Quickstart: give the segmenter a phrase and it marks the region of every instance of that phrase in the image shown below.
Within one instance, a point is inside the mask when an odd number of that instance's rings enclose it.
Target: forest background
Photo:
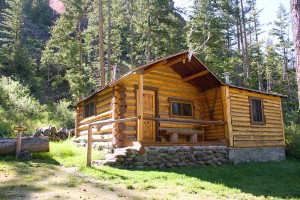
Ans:
[[[119,78],[134,68],[159,58],[185,50],[193,51],[214,73],[224,81],[225,75],[229,75],[231,84],[271,92],[283,94],[289,96],[283,100],[284,116],[287,136],[291,133],[300,135],[299,129],[296,125],[298,105],[294,53],[290,27],[291,19],[289,12],[282,4],[278,5],[272,28],[260,22],[263,10],[257,8],[256,0],[193,0],[193,6],[188,11],[175,7],[172,0],[57,0],[6,0],[0,2],[0,134],[5,137],[14,136],[13,128],[21,119],[29,129],[28,133],[32,133],[37,128],[50,125],[70,128],[74,127],[74,106],[78,101],[111,81],[115,70],[115,78]],[[105,83],[101,82],[102,74],[100,64],[102,60],[105,67]],[[98,2],[102,3],[103,20],[99,15],[100,7]],[[103,35],[99,25],[99,20],[103,21]],[[104,47],[98,45],[102,38]]]

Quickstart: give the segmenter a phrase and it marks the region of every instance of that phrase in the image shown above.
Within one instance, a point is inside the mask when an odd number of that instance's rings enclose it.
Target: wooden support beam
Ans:
[[[202,71],[198,73],[192,75],[184,78],[183,79],[184,82],[191,80],[198,77],[203,76],[209,73],[209,70],[206,70]]]
[[[143,98],[144,82],[144,70],[142,69],[140,70],[139,79],[139,93],[138,104],[138,108],[140,119],[138,121],[138,127],[137,140],[140,141],[142,140],[143,136],[143,123],[144,125],[143,116]]]
[[[232,127],[231,110],[231,105],[229,93],[229,86],[221,86],[221,94],[223,106],[224,116],[224,121],[228,122],[227,123],[225,126],[225,137],[228,141],[229,139],[229,145],[232,146],[233,146],[233,131]]]
[[[145,70],[145,73],[147,73],[159,67],[165,66],[164,67],[170,66],[177,63],[181,62],[187,58],[187,54],[183,54],[175,58],[172,58],[168,60],[164,60],[159,62],[155,64],[149,68]]]
[[[20,155],[21,151],[21,143],[23,131],[21,130],[23,127],[23,123],[24,122],[20,121],[18,127],[20,130],[18,130],[17,140],[16,145],[16,158],[17,160]]]
[[[87,151],[87,166],[90,167],[91,167],[92,160],[91,159],[92,151],[91,153],[92,149],[92,130],[93,126],[91,125],[89,125],[88,128],[88,136]]]

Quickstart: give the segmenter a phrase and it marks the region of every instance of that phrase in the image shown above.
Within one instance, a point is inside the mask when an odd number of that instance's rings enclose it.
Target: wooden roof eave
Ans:
[[[273,96],[277,96],[283,98],[288,98],[288,96],[286,95],[284,95],[276,93],[267,92],[253,89],[243,87],[239,86],[232,85],[230,84],[222,83],[223,86],[228,86],[234,88],[248,91],[255,92],[261,94],[269,95]]]

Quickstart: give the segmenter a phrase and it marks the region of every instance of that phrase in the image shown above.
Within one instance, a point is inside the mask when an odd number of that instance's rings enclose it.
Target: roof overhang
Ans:
[[[142,72],[146,74],[150,72],[155,68],[163,66],[172,68],[173,70],[181,76],[183,81],[189,83],[195,87],[200,91],[204,91],[210,89],[224,85],[231,87],[250,91],[269,95],[278,96],[286,98],[287,96],[275,93],[271,93],[252,89],[241,87],[223,83],[220,79],[213,74],[210,69],[205,66],[196,56],[192,54],[188,51],[184,51],[179,53],[168,56],[146,64],[139,67],[131,71],[120,78],[109,84],[97,90],[76,104],[77,105],[86,100],[90,98],[97,93],[109,87],[112,87],[128,79],[133,77]]]

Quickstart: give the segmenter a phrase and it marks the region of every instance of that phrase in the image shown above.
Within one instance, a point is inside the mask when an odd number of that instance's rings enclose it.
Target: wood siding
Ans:
[[[170,118],[169,101],[168,102],[169,97],[173,97],[183,99],[192,100],[194,104],[194,115],[193,119],[199,120],[204,119],[209,120],[209,113],[207,105],[211,107],[214,103],[213,116],[214,120],[224,120],[223,111],[223,107],[220,88],[211,90],[204,92],[200,92],[193,86],[187,82],[184,82],[179,74],[178,74],[169,67],[162,66],[154,69],[144,75],[144,88],[151,87],[157,89],[158,107],[158,117],[163,118]],[[127,96],[126,100],[127,104],[127,110],[124,116],[127,118],[136,116],[136,90],[134,89],[134,85],[138,85],[138,79],[137,75],[121,83],[127,88],[126,92]],[[205,140],[220,140],[225,138],[224,133],[225,135],[224,125],[219,126],[214,125],[205,128],[206,134]],[[126,122],[127,127],[125,132],[129,140],[136,140],[136,122]],[[160,128],[194,128],[198,125],[186,124],[177,124],[165,122],[158,123]],[[206,104],[203,95],[206,94],[208,104]]]
[[[223,103],[221,93],[221,88],[216,88],[200,93],[199,97],[198,98],[200,102],[200,106],[201,120],[224,120]],[[225,133],[225,126],[223,125],[209,125],[211,126],[205,128],[205,140],[221,140],[226,138]]]
[[[229,93],[231,106],[230,107],[232,124],[233,146],[236,147],[257,147],[280,146],[284,146],[285,144],[282,114],[281,101],[280,97],[256,93],[234,88],[230,88]],[[250,106],[249,97],[254,97],[263,99],[263,106],[265,118],[265,124],[261,125],[251,125],[250,120]]]
[[[78,124],[77,122],[76,127],[78,131],[78,135],[87,135],[88,128],[87,124],[91,122],[93,122],[97,120],[102,120],[111,118],[111,113],[109,113],[110,109],[111,111],[112,88],[106,88],[101,92],[94,95],[90,98],[85,101],[87,103],[93,101],[95,101],[95,116],[87,117],[89,118],[84,118],[84,102],[80,103],[77,107]],[[93,132],[93,133],[97,134],[97,131]],[[103,114],[103,113],[107,113],[108,114]]]

